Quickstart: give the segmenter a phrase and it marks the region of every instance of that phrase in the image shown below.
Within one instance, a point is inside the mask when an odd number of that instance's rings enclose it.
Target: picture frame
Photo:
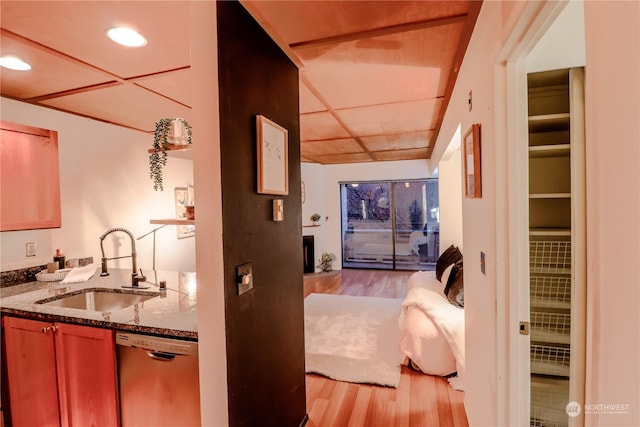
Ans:
[[[189,196],[187,187],[175,187],[174,191],[175,199],[176,219],[186,219],[186,207],[189,202]],[[195,225],[189,224],[180,224],[176,226],[177,234],[177,238],[181,239],[195,236]]]
[[[465,197],[470,198],[482,198],[482,192],[481,157],[481,128],[480,124],[473,124],[465,134],[462,141],[463,151],[463,163],[464,183]]]
[[[288,130],[260,114],[256,116],[257,138],[257,192],[261,194],[284,195],[288,195],[289,191],[288,168]]]

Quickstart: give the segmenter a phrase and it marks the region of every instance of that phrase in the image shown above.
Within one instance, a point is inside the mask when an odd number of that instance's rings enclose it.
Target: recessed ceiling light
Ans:
[[[19,58],[14,56],[4,56],[0,58],[0,66],[13,70],[22,71],[26,71],[31,69],[31,65],[25,62]]]
[[[147,44],[147,39],[137,32],[129,28],[123,27],[115,27],[110,29],[106,32],[108,37],[115,42],[128,47],[141,47]]]

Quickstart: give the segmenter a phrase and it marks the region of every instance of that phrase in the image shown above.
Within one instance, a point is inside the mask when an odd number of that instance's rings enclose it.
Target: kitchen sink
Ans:
[[[110,312],[120,310],[159,296],[160,292],[138,291],[128,291],[96,288],[92,288],[66,294],[38,301],[35,303],[55,307],[79,309],[101,312]]]

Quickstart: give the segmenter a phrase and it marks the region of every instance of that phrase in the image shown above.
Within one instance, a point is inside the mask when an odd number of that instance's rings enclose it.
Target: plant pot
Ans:
[[[149,159],[150,172],[150,176],[154,183],[154,189],[162,191],[164,187],[162,170],[167,162],[167,154],[166,150],[173,146],[178,146],[182,147],[191,143],[192,130],[190,126],[186,120],[179,118],[164,118],[155,123],[154,141]]]
[[[185,123],[184,119],[176,118],[171,120],[169,127],[169,131],[167,137],[167,141],[169,144],[178,145],[180,146],[189,144],[189,138],[187,126]]]

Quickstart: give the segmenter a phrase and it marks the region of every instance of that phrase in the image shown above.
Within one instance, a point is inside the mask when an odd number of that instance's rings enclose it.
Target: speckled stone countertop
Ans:
[[[36,302],[51,299],[64,294],[77,293],[87,289],[107,289],[119,292],[131,292],[131,289],[122,288],[122,285],[131,285],[131,270],[119,269],[109,269],[110,276],[101,277],[99,265],[93,277],[84,283],[63,284],[59,282],[31,282],[0,289],[0,307],[3,314],[12,315],[45,321],[70,323],[126,331],[197,341],[196,279],[195,273],[186,272],[143,271],[148,281],[140,283],[140,287],[149,286],[148,289],[135,290],[134,293],[153,293],[154,297],[128,307],[110,312],[102,312],[48,305]],[[160,291],[157,284],[164,279],[168,285],[166,290]]]

